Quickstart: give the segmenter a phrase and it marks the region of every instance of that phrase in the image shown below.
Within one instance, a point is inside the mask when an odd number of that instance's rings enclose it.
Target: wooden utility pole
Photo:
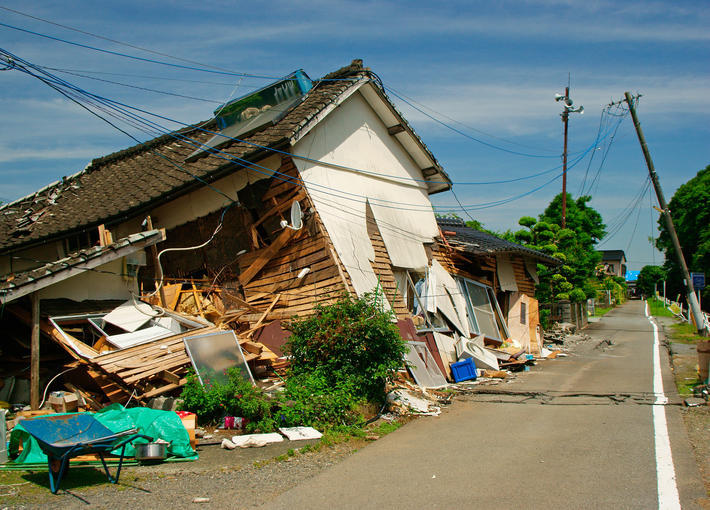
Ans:
[[[695,295],[692,280],[689,273],[667,204],[664,197],[640,124],[635,108],[633,98],[628,91],[625,94],[625,99],[628,105],[642,150],[649,172],[656,195],[664,217],[667,229],[673,245],[677,260],[681,268],[687,292],[687,297],[690,309],[693,315],[699,334],[707,336],[708,331],[704,324],[704,318]]]
[[[584,114],[584,107],[573,107],[573,101],[570,99],[569,94],[570,87],[568,82],[564,95],[556,94],[555,99],[557,101],[562,101],[563,107],[563,111],[561,114],[562,121],[564,125],[563,165],[562,198],[561,225],[562,228],[566,228],[567,193],[566,191],[567,185],[567,164],[568,142],[568,126],[569,114],[570,112]]]
[[[40,401],[40,388],[39,375],[40,353],[40,300],[38,291],[31,293],[32,312],[31,347],[30,370],[30,401],[31,409],[35,410],[39,409]]]

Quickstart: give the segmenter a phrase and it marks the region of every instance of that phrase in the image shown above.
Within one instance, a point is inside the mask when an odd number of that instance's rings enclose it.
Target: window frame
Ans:
[[[468,278],[457,276],[455,278],[465,299],[467,315],[472,332],[476,334],[483,334],[487,337],[497,341],[503,342],[505,339],[510,337],[506,322],[504,318],[492,287]],[[472,284],[483,289],[488,299],[488,305],[490,306],[495,324],[498,331],[498,337],[493,337],[486,334],[481,331],[479,325],[479,320],[475,312],[467,287],[467,283]],[[505,336],[502,339],[501,334]]]

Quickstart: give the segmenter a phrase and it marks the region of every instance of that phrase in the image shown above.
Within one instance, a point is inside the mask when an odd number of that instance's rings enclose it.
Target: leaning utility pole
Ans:
[[[569,97],[569,84],[565,90],[565,95],[557,94],[555,96],[555,101],[562,101],[564,110],[560,115],[564,126],[563,162],[562,200],[561,225],[562,228],[566,228],[566,209],[567,195],[566,191],[567,175],[567,159],[568,121],[570,112],[584,114],[584,109],[582,106],[578,107],[573,107],[573,102]]]
[[[628,105],[649,172],[659,204],[662,210],[665,219],[666,227],[671,238],[674,248],[677,260],[681,268],[687,292],[687,297],[690,310],[692,311],[699,334],[705,336],[707,335],[704,318],[695,295],[692,280],[689,273],[668,207],[663,194],[638,118],[636,112],[633,99],[628,90],[625,94],[625,99]]]

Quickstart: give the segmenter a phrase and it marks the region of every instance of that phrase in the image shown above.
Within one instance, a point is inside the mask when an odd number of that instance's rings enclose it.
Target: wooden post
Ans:
[[[40,401],[40,388],[39,373],[40,351],[40,300],[38,290],[31,294],[32,310],[31,348],[30,375],[30,399],[31,409],[35,410],[39,409]]]
[[[153,258],[154,268],[154,277],[155,285],[159,285],[158,284],[163,275],[159,273],[159,266],[157,246],[154,243],[151,247],[151,253]],[[159,289],[159,294],[161,302],[161,307],[167,307],[167,303],[164,291],[162,284]],[[153,230],[152,218],[149,214],[146,219],[147,226],[148,230]]]

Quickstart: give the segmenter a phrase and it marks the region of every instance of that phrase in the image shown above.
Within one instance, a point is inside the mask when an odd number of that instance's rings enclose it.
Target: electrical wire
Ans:
[[[268,79],[268,80],[281,79],[282,77],[269,76],[219,70],[215,69],[208,69],[178,64],[146,58],[105,49],[60,38],[0,22],[0,25],[10,29],[74,46],[95,51],[102,53],[134,60],[176,68],[215,74],[233,76],[242,76],[247,78]]]
[[[324,164],[328,166],[350,170],[371,175],[376,175],[384,177],[396,179],[400,177],[375,172],[371,172],[335,164],[326,163],[301,156],[297,156],[287,152],[277,150],[248,141],[230,137],[224,137],[239,142],[243,142],[263,149],[270,150],[277,153],[284,154],[301,159],[320,164]],[[164,116],[157,115],[147,111],[126,105],[122,103],[105,99],[91,93],[91,97],[99,98],[105,101],[110,101],[115,105],[119,105],[123,108],[129,108],[136,111],[182,125],[188,127],[195,127]],[[542,172],[519,178],[509,179],[497,181],[466,183],[455,183],[458,184],[477,184],[475,185],[506,183],[519,181],[543,175],[555,170],[560,167],[559,166],[546,170]],[[220,135],[218,133],[200,128],[196,129],[215,135]],[[407,180],[412,180],[420,182],[435,182],[437,181],[422,180],[403,178]],[[73,86],[62,80],[64,86],[71,86],[76,90],[83,90]],[[160,126],[166,134],[176,135]],[[212,153],[217,152],[224,154],[226,153],[209,148]],[[254,164],[245,160],[240,161],[253,166]],[[381,199],[378,201],[396,203],[394,202]],[[228,159],[234,159],[234,156],[228,155]],[[184,140],[186,138],[182,135],[178,135]],[[151,124],[159,126],[160,125],[151,122]],[[415,205],[413,204],[399,204],[402,205]],[[264,169],[271,173],[272,171],[268,169]],[[185,140],[191,143],[192,140]],[[85,91],[82,93],[90,94]]]
[[[159,270],[159,279],[155,290],[151,293],[143,297],[149,298],[157,294],[163,286],[164,276],[161,260],[163,254],[172,252],[191,251],[203,248],[211,242],[222,229],[225,215],[227,211],[231,206],[231,204],[223,210],[223,211],[218,224],[214,231],[208,240],[196,246],[173,248],[166,248],[159,252],[156,258],[157,266]]]
[[[560,155],[543,155],[526,153],[510,150],[500,146],[493,144],[472,136],[442,121],[431,115],[422,109],[411,103],[398,94],[391,88],[385,87],[386,90],[417,111],[439,124],[469,139],[485,146],[511,154],[521,156],[536,158],[558,158]]]
[[[407,99],[408,101],[428,110],[433,113],[441,116],[454,123],[471,130],[494,139],[499,140],[514,145],[516,145],[527,148],[538,149],[538,147],[525,144],[497,136],[464,123],[419,102],[388,85],[386,85],[386,89],[398,94],[398,97]],[[548,152],[554,153],[556,158],[559,156],[558,151],[549,150]]]
[[[114,39],[104,36],[59,23],[3,6],[0,6],[0,9],[19,15],[39,21],[65,29],[86,35],[109,42],[164,57],[170,58],[179,61],[223,71],[230,71],[216,66],[205,64],[201,62],[183,58],[153,50]]]
[[[75,86],[74,86],[63,80],[59,79],[59,83],[63,86],[71,88],[72,90],[76,90],[93,98],[97,98],[105,104],[110,102],[113,108],[117,107],[114,105],[121,105],[121,107],[129,108],[136,111],[175,122],[173,119],[153,114],[144,110],[139,109],[114,101],[108,100],[105,98],[91,94]],[[341,190],[335,190],[331,188],[313,183],[314,186],[318,186],[326,188],[330,192],[337,192],[340,196],[340,198],[349,198],[342,195],[345,194],[358,197],[358,199],[364,198],[371,201],[374,200],[376,201],[393,203],[399,205],[406,205],[411,206],[416,205],[417,207],[407,209],[410,210],[429,210],[430,206],[423,207],[419,204],[411,204],[399,203],[382,199],[374,199],[371,197],[365,197],[361,195],[345,192]],[[511,197],[498,201],[472,205],[470,208],[479,209],[501,205],[523,197],[529,195],[529,194],[538,190],[555,180],[558,176],[555,177],[543,185],[533,189],[532,191],[521,194],[515,197]],[[249,165],[254,169],[260,166],[247,161],[232,155],[227,155],[227,159],[232,163],[235,159],[244,164],[244,166]],[[191,139],[189,139],[180,133],[166,132],[170,135],[188,142],[195,145],[195,142]],[[295,182],[301,185],[306,184],[301,180],[295,179],[282,173],[279,177],[287,177],[283,180],[287,182]],[[107,120],[108,123],[117,129],[123,132],[139,143],[141,143],[140,141],[114,124]],[[34,73],[28,72],[32,75],[41,79],[48,84],[48,80],[37,76]],[[272,170],[261,167],[262,169],[267,171],[270,176],[274,173]],[[166,129],[156,124],[150,121],[150,125],[159,126],[159,129]],[[191,174],[191,176],[206,184],[204,181]],[[400,207],[386,206],[404,210],[405,208]],[[12,57],[17,58],[8,52],[4,52]],[[447,206],[435,206],[439,209],[446,207]],[[229,196],[219,191],[221,193],[232,200]],[[571,167],[578,162],[579,159],[570,166]],[[245,141],[234,138],[235,141]],[[178,165],[176,166],[182,170],[186,171]],[[144,123],[146,119],[140,118]],[[462,205],[459,200],[459,207],[463,206]],[[126,110],[124,108],[123,113],[125,114]],[[93,114],[98,116],[94,111]],[[268,147],[264,147],[262,148],[269,149]],[[34,65],[26,63],[34,67]],[[54,85],[53,88],[58,89]],[[283,153],[285,151],[277,151]],[[176,165],[173,161],[172,165]],[[87,106],[81,105],[85,108]],[[160,156],[164,157],[166,156],[162,155]],[[317,161],[316,159],[311,161]],[[320,190],[316,190],[318,193]],[[364,200],[358,200],[362,202]]]

